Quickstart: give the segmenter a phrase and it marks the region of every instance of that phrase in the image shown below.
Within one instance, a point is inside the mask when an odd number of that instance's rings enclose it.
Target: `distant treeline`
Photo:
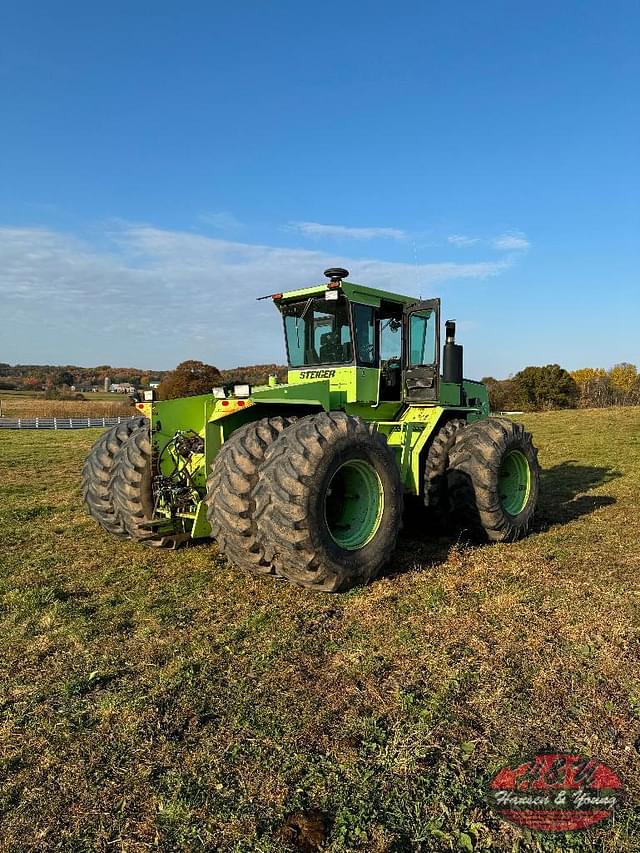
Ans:
[[[624,362],[606,370],[602,368],[584,368],[570,372],[555,364],[527,367],[513,376],[503,380],[487,377],[482,380],[488,387],[492,411],[538,410],[585,407],[604,407],[618,405],[640,405],[640,377],[636,365]],[[50,394],[57,388],[66,390],[71,386],[103,386],[105,376],[118,383],[128,382],[138,388],[143,388],[155,380],[163,381],[165,391],[168,383],[176,386],[168,396],[186,393],[203,393],[198,388],[214,384],[248,383],[254,386],[267,384],[269,375],[276,374],[280,382],[286,381],[288,367],[275,364],[252,365],[218,371],[215,367],[197,362],[183,362],[180,378],[176,384],[176,371],[154,371],[131,368],[119,368],[107,365],[90,368],[74,366],[32,365],[11,365],[0,362],[0,390],[43,390]]]
[[[103,387],[105,378],[110,378],[113,383],[130,383],[138,387],[148,386],[150,381],[162,380],[167,371],[155,371],[105,365],[93,367],[84,367],[73,365],[12,365],[0,362],[0,389],[11,390],[43,390],[64,385]]]
[[[584,368],[570,372],[555,364],[537,367],[531,365],[508,379],[498,380],[492,377],[486,377],[482,380],[488,388],[492,411],[536,411],[563,408],[596,408],[621,405],[640,405],[640,378],[636,365],[628,363],[620,363],[608,370],[601,368]]]
[[[105,378],[110,378],[113,383],[129,383],[138,388],[148,387],[151,381],[162,381],[170,372],[104,365],[93,367],[84,367],[73,365],[12,365],[0,362],[0,390],[44,391],[53,387],[71,386],[92,387],[103,387]],[[286,381],[287,366],[273,364],[239,367],[219,371],[222,383],[247,382],[253,385],[267,384],[269,374],[274,373],[278,375],[280,381]]]
[[[224,383],[248,383],[254,386],[267,384],[269,375],[276,374],[280,382],[286,382],[288,370],[287,366],[272,364],[265,365],[255,365],[224,370],[220,371]]]

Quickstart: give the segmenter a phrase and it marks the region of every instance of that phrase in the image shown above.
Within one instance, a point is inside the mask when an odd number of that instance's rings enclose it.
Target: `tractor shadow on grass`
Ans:
[[[435,529],[425,515],[424,505],[420,499],[410,497],[405,499],[403,525],[393,558],[380,574],[384,577],[399,575],[410,571],[418,565],[422,568],[437,565],[446,561],[453,545],[460,540],[460,531],[455,529],[447,530]]]
[[[531,528],[532,533],[543,532],[558,525],[564,525],[604,507],[614,504],[616,500],[613,496],[587,494],[593,489],[621,477],[622,473],[608,466],[592,466],[579,464],[574,460],[567,460],[541,472],[540,496],[538,509]],[[395,558],[382,574],[386,576],[402,573],[417,565],[426,566],[445,562],[454,544],[484,544],[453,525],[447,532],[437,532],[426,522],[421,504],[415,500],[406,503],[403,529],[401,533]]]
[[[538,511],[532,529],[536,532],[542,532],[554,526],[568,523],[597,510],[615,503],[616,499],[610,495],[596,495],[588,494],[591,490],[621,477],[621,472],[609,466],[594,466],[579,464],[574,460],[567,460],[550,468],[541,470],[540,498]]]

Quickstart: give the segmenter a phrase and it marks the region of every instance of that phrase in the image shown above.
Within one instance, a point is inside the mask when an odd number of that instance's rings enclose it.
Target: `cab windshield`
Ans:
[[[321,364],[345,364],[353,362],[353,346],[348,301],[341,296],[336,299],[326,299],[322,297],[313,297],[303,301],[282,305],[282,310],[289,363],[290,367],[298,367]]]

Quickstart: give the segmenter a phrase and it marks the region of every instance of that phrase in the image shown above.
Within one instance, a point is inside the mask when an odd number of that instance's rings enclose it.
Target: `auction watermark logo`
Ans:
[[[572,753],[539,753],[517,765],[503,767],[494,777],[487,790],[489,803],[499,816],[513,824],[542,832],[562,832],[587,829],[609,818],[621,801],[623,793],[622,783],[616,773],[599,760]]]

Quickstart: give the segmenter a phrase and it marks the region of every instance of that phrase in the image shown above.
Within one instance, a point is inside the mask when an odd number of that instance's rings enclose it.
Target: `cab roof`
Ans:
[[[285,302],[296,301],[314,296],[322,296],[329,290],[337,290],[345,295],[350,301],[375,307],[379,307],[382,300],[404,305],[409,305],[418,301],[418,297],[399,294],[346,281],[341,281],[337,287],[334,283],[324,283],[305,288],[293,290],[274,295],[274,300],[278,305]]]

